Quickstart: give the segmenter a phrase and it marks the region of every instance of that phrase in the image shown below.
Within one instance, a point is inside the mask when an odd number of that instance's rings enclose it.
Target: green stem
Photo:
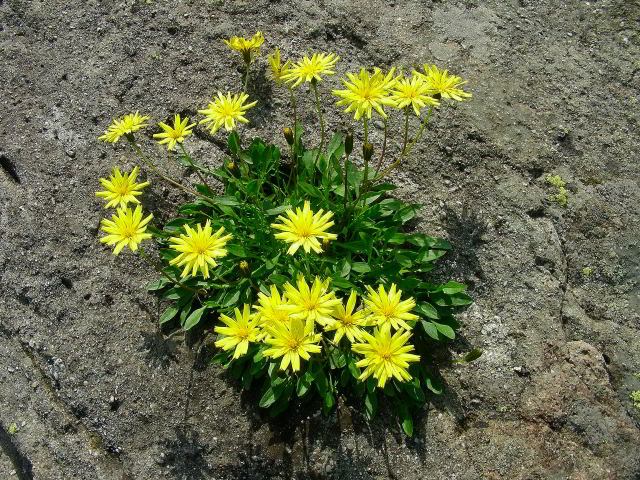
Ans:
[[[319,157],[322,151],[324,146],[325,132],[323,115],[322,113],[319,96],[316,83],[315,81],[312,81],[311,84],[315,94],[316,104],[317,111],[321,126],[321,140],[319,149],[314,160],[314,173],[315,171],[315,167]]]
[[[407,152],[406,148],[407,148],[408,135],[409,117],[409,106],[405,107],[405,121],[404,140],[402,152],[402,155],[405,155]]]
[[[384,118],[384,138],[382,152],[379,160],[374,174],[374,178],[377,176],[382,164],[385,155],[387,143],[388,133],[388,118]]]
[[[367,184],[368,178],[368,160],[363,154],[364,164],[364,179],[362,184],[363,186]],[[368,118],[365,117],[364,120],[364,126],[363,124],[364,130],[364,144],[368,144]]]
[[[136,153],[148,166],[155,174],[170,184],[188,193],[192,194],[201,198],[205,200],[210,203],[214,203],[212,199],[206,196],[201,194],[197,191],[183,185],[158,171],[155,165],[142,151],[139,146],[136,142],[132,134],[129,134],[125,136],[133,147]]]
[[[349,155],[346,155],[345,162],[345,171],[344,184],[345,188],[344,193],[344,205],[345,211],[346,213],[348,198],[348,191],[349,193],[348,186],[348,179],[349,159]]]
[[[202,290],[198,290],[188,286],[182,283],[178,280],[173,278],[165,272],[161,265],[157,263],[147,255],[142,247],[139,247],[140,256],[156,270],[175,285],[179,287],[200,295],[206,296],[207,292]]]
[[[180,146],[185,158],[189,162],[190,166],[194,169],[199,178],[205,187],[210,191],[212,191],[208,184],[204,178],[201,174],[198,167],[194,164],[191,157],[187,153],[185,149],[183,144],[181,142]]]
[[[247,62],[245,58],[246,70],[245,75],[244,88],[243,93],[245,93],[246,95],[248,88],[248,83],[250,68],[250,58]]]

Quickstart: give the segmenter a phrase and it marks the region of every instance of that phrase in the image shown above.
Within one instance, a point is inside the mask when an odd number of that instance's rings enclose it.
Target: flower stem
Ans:
[[[125,136],[133,147],[136,153],[148,166],[154,173],[168,183],[186,192],[197,196],[212,204],[213,204],[213,199],[201,194],[197,191],[183,185],[158,171],[153,161],[144,154],[135,140],[132,134],[129,134]]]
[[[376,167],[375,173],[374,174],[374,178],[377,176],[382,164],[385,155],[387,143],[388,133],[388,118],[384,118],[384,137],[383,146],[380,158]]]
[[[178,280],[173,278],[164,271],[163,267],[156,262],[147,255],[144,251],[142,247],[139,247],[140,256],[148,263],[158,272],[165,277],[175,285],[197,294],[206,296],[207,292],[203,290],[198,290],[190,287],[182,283]]]
[[[186,151],[183,144],[181,142],[180,146],[184,155],[184,157],[188,161],[190,165],[195,171],[201,181],[208,190],[212,191],[205,179],[200,172],[198,167],[194,164],[191,157]]]
[[[316,165],[316,164],[324,146],[325,132],[323,115],[322,113],[319,96],[316,83],[315,81],[312,81],[311,84],[315,94],[316,104],[317,111],[321,126],[321,140],[319,149],[314,161],[314,170]]]
[[[245,93],[246,95],[248,88],[248,83],[250,68],[250,64],[251,62],[249,58],[249,62],[245,60],[246,68],[245,75],[244,88],[243,93]]]
[[[364,155],[363,153],[364,165],[364,177],[362,185],[366,185],[368,178],[368,159]],[[368,118],[365,117],[363,122],[364,134],[364,144],[365,146],[368,142]]]
[[[345,169],[344,186],[345,187],[344,194],[344,204],[345,212],[346,212],[348,200],[348,179],[349,159],[349,155],[347,154],[345,159],[345,163],[344,165]]]

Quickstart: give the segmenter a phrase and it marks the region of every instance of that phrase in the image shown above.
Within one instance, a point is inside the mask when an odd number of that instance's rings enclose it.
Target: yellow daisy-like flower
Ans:
[[[427,104],[435,106],[441,105],[438,101],[430,95],[435,91],[430,90],[424,77],[414,74],[410,79],[402,78],[398,78],[390,97],[395,103],[397,108],[401,109],[412,106],[415,114],[420,117],[420,108],[424,108]]]
[[[402,290],[396,291],[396,285],[392,284],[388,294],[385,290],[383,285],[379,285],[378,293],[369,286],[366,287],[370,295],[364,299],[368,312],[370,316],[369,320],[383,329],[390,330],[389,328],[410,330],[411,328],[405,321],[418,320],[418,316],[409,312],[416,306],[415,300],[411,297],[408,299],[401,301]]]
[[[136,166],[131,173],[122,175],[118,167],[112,168],[112,174],[108,180],[100,178],[100,183],[108,190],[96,192],[96,196],[105,198],[108,202],[104,208],[116,207],[119,206],[124,209],[129,201],[137,204],[141,203],[135,197],[142,194],[141,189],[149,185],[150,182],[136,183],[136,178],[139,168]]]
[[[220,320],[227,326],[219,326],[215,327],[215,332],[225,336],[215,342],[215,346],[227,351],[235,348],[233,358],[235,359],[247,353],[250,342],[257,343],[261,337],[262,333],[258,325],[258,321],[254,316],[250,315],[250,306],[245,303],[242,314],[238,308],[234,309],[236,320],[224,314],[220,314]]]
[[[151,233],[145,233],[148,222],[153,218],[152,214],[142,220],[142,209],[139,204],[133,212],[130,207],[126,209],[120,208],[117,209],[117,216],[112,214],[112,220],[102,219],[101,224],[101,229],[109,235],[100,238],[100,242],[110,245],[116,244],[112,254],[118,255],[123,248],[127,246],[134,252],[137,250],[138,244],[144,240],[152,237]]]
[[[309,360],[311,353],[319,353],[321,348],[317,343],[321,340],[322,334],[314,334],[314,324],[312,320],[307,320],[304,324],[302,319],[293,318],[286,322],[272,324],[266,327],[269,336],[263,341],[272,346],[262,351],[265,356],[273,358],[282,358],[280,366],[280,370],[286,370],[290,364],[292,369],[295,372],[300,370],[300,359]]]
[[[335,331],[333,342],[337,344],[345,334],[351,343],[363,340],[361,327],[368,326],[369,322],[365,316],[366,314],[365,310],[353,311],[355,307],[357,296],[356,292],[352,290],[345,307],[342,302],[336,306],[332,316],[335,318],[328,318],[324,327],[325,332]]]
[[[411,376],[408,372],[409,362],[415,362],[420,360],[419,356],[408,352],[413,351],[414,346],[406,343],[411,334],[405,331],[397,331],[392,337],[389,330],[384,328],[379,330],[375,328],[373,336],[365,331],[362,334],[367,343],[352,344],[352,350],[364,356],[364,358],[355,364],[359,367],[366,367],[358,379],[362,382],[372,375],[378,380],[378,387],[384,388],[387,380],[394,377],[401,382],[411,380]]]
[[[448,74],[448,70],[438,70],[435,65],[431,66],[425,64],[423,68],[425,73],[414,71],[414,74],[420,75],[425,78],[427,86],[434,94],[438,94],[444,98],[462,101],[466,98],[471,98],[473,94],[465,92],[459,87],[467,83],[459,77]]]
[[[290,72],[291,61],[287,61],[284,65],[281,66],[280,51],[277,47],[273,53],[268,55],[268,59],[270,66],[270,70],[271,76],[275,81],[278,86]]]
[[[113,121],[106,132],[97,139],[110,143],[116,143],[121,136],[135,132],[147,126],[144,122],[150,118],[147,116],[141,116],[137,110],[135,113],[126,115],[121,119],[113,119]]]
[[[232,97],[230,92],[228,92],[226,98],[221,92],[217,92],[218,98],[208,104],[208,108],[203,110],[197,110],[208,117],[198,123],[211,123],[211,133],[215,134],[220,127],[224,125],[226,131],[230,131],[236,128],[236,121],[247,124],[248,120],[244,117],[244,113],[250,108],[256,105],[257,101],[245,105],[244,103],[248,98],[248,94],[236,94]]]
[[[292,209],[285,212],[289,218],[279,215],[276,219],[283,223],[272,223],[271,227],[278,230],[282,230],[282,233],[275,234],[275,238],[284,240],[287,243],[292,243],[287,252],[289,255],[294,255],[301,245],[308,254],[312,248],[317,253],[322,253],[322,248],[318,239],[330,241],[338,238],[336,234],[324,231],[335,224],[330,220],[334,214],[329,211],[324,214],[321,208],[315,215],[310,208],[310,203],[305,200],[303,209],[297,208],[295,214]]]
[[[329,279],[323,281],[318,277],[316,277],[311,287],[306,282],[303,275],[299,274],[297,278],[297,289],[288,282],[284,285],[285,295],[289,303],[295,306],[291,312],[292,317],[317,322],[323,326],[331,320],[335,307],[342,302],[336,297],[334,291],[327,293],[327,289],[329,284]]]
[[[181,143],[184,141],[184,137],[192,133],[192,129],[196,123],[188,125],[188,117],[181,121],[180,115],[176,114],[174,118],[174,125],[172,127],[162,122],[158,122],[158,124],[164,131],[164,132],[152,135],[154,138],[163,139],[158,141],[159,144],[168,144],[168,150],[172,150],[177,143]]]
[[[331,75],[337,73],[332,70],[340,57],[334,54],[315,53],[310,60],[306,55],[302,60],[294,64],[285,75],[282,76],[286,82],[295,81],[291,88],[297,87],[301,82],[322,81],[321,75]]]
[[[351,73],[346,74],[351,83],[344,79],[342,79],[343,84],[347,87],[345,90],[333,90],[332,94],[342,98],[337,104],[339,106],[348,105],[344,112],[347,113],[354,111],[354,119],[359,120],[364,113],[369,120],[372,115],[372,109],[374,109],[384,118],[388,118],[383,109],[383,105],[395,106],[395,101],[389,97],[390,89],[395,85],[396,81],[393,77],[396,68],[392,68],[386,76],[382,72],[379,68],[375,68],[372,75],[363,67],[358,76]]]
[[[241,52],[246,62],[249,63],[251,60],[253,52],[260,53],[260,47],[265,41],[262,31],[257,31],[249,41],[243,37],[234,36],[228,40],[223,40],[224,43],[234,50]]]
[[[253,306],[258,313],[256,315],[260,320],[261,325],[269,325],[269,324],[285,322],[289,319],[290,314],[295,310],[295,306],[289,304],[283,296],[281,297],[276,285],[271,285],[270,288],[271,296],[268,296],[261,292],[258,295],[258,301],[259,305]]]
[[[207,221],[203,229],[201,224],[197,224],[197,230],[192,228],[185,223],[184,228],[187,234],[180,234],[180,237],[170,237],[169,239],[173,244],[169,247],[181,253],[169,262],[171,265],[184,266],[181,277],[186,277],[190,272],[194,277],[200,269],[205,279],[209,277],[209,264],[214,268],[218,266],[214,259],[226,256],[228,252],[224,247],[228,241],[232,238],[231,234],[222,237],[225,230],[223,226],[213,235],[209,219]]]

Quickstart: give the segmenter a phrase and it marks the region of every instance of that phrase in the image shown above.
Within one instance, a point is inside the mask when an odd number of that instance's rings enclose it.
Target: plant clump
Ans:
[[[104,236],[100,241],[114,246],[114,255],[129,246],[162,275],[147,288],[169,303],[159,319],[160,325],[199,330],[201,336],[216,335],[214,345],[219,349],[211,361],[222,364],[247,390],[255,385],[260,389],[259,405],[275,416],[294,402],[317,401],[329,413],[341,394],[360,403],[368,419],[375,415],[381,400],[396,412],[406,434],[412,435],[413,413],[425,405],[428,391],[437,395],[442,389],[438,372],[444,344],[454,338],[460,325],[455,318],[456,309],[471,303],[464,284],[453,281],[438,283],[429,278],[437,260],[452,248],[448,241],[406,229],[421,207],[392,197],[395,185],[386,179],[407,158],[435,114],[449,102],[461,102],[472,96],[462,89],[466,82],[444,70],[425,64],[422,72],[414,70],[410,77],[373,67],[346,74],[341,88],[329,91],[362,128],[361,156],[355,148],[353,133],[336,132],[327,140],[322,103],[326,94],[320,87],[337,72],[338,54],[319,52],[282,63],[279,48],[267,56],[275,85],[288,89],[293,113],[291,123],[282,129],[289,150],[283,155],[277,146],[259,138],[243,139],[238,128],[248,123],[245,113],[259,103],[246,93],[251,69],[265,40],[260,31],[251,38],[233,37],[224,44],[241,53],[246,66],[243,91],[220,93],[198,114],[213,136],[223,127],[227,132],[228,157],[217,167],[201,164],[189,154],[184,143],[197,125],[175,113],[172,125],[158,121],[154,137],[178,162],[194,171],[199,180],[192,188],[164,174],[134,136],[150,118],[136,112],[117,119],[99,139],[112,144],[124,137],[151,174],[191,195],[191,199],[178,207],[176,217],[159,226],[151,225],[152,215],[144,216],[138,198],[149,182],[135,183],[139,167],[124,175],[115,167],[109,180],[99,180],[106,190],[96,194],[108,201],[105,208],[116,207],[118,214],[102,221]],[[298,120],[296,87],[305,81],[311,85],[320,127],[320,144],[311,148],[303,142],[304,129]],[[402,147],[395,159],[385,159],[389,120],[385,109],[398,109],[405,118],[398,131]],[[384,120],[385,139],[380,152],[369,140],[368,126],[374,112]],[[158,245],[159,260],[146,254],[141,243],[153,237]],[[449,364],[473,361],[482,352],[473,350],[461,358],[445,360]],[[209,186],[212,181],[222,184],[222,195]],[[353,161],[360,156],[362,169]]]

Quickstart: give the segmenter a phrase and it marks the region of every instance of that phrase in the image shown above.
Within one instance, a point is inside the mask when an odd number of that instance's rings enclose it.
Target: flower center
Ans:
[[[127,238],[131,238],[135,236],[136,230],[132,225],[128,225],[123,228],[121,232],[122,237]]]

